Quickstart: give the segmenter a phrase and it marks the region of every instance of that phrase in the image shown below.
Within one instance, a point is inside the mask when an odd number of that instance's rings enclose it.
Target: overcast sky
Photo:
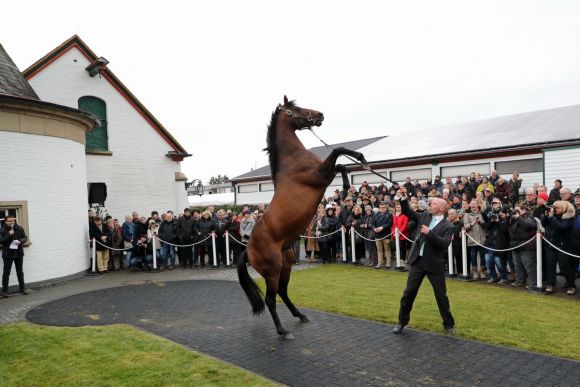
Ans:
[[[272,111],[286,94],[301,106],[322,111],[326,119],[318,134],[331,143],[384,135],[401,130],[415,130],[501,115],[580,103],[580,2],[576,1],[427,1],[194,1],[190,2],[164,1],[128,3],[120,1],[50,1],[9,2],[1,5],[0,41],[22,71],[72,35],[77,34],[99,55],[110,60],[109,67],[192,155],[181,166],[189,179],[200,178],[206,182],[211,175],[224,174],[233,177],[268,162],[264,152],[266,129]],[[310,132],[299,134],[307,147],[320,145]],[[446,134],[466,136],[466,141],[501,142],[501,138],[470,139],[467,134]]]

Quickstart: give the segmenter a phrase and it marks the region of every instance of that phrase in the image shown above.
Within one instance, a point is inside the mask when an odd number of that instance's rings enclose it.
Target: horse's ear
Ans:
[[[284,106],[288,105],[288,100],[286,95],[284,95]]]

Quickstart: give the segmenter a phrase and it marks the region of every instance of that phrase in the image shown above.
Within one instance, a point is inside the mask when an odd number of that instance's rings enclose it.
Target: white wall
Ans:
[[[43,100],[77,108],[80,96],[95,96],[106,101],[108,126],[109,146],[112,156],[87,155],[87,182],[106,182],[108,194],[106,208],[109,214],[120,219],[135,210],[142,214],[149,214],[151,210],[165,211],[170,209],[177,212],[183,209],[187,202],[187,195],[183,183],[175,181],[175,172],[180,170],[180,165],[164,155],[172,148],[124,97],[103,77],[90,77],[85,69],[89,62],[75,46],[28,81]],[[82,200],[87,201],[86,195]]]
[[[573,192],[580,187],[580,148],[570,148],[566,149],[545,151],[544,155],[545,161],[545,182],[547,187],[551,189],[555,180],[557,179],[561,179],[564,187],[570,188]]]
[[[0,201],[28,201],[29,238],[32,244],[24,249],[24,270],[25,282],[29,283],[67,276],[83,271],[89,266],[88,243],[86,163],[83,144],[61,138],[11,132],[0,131],[0,144],[3,144],[0,160],[1,181],[0,186]],[[10,279],[10,285],[17,284],[16,274],[13,267]],[[0,264],[0,274],[4,268]]]

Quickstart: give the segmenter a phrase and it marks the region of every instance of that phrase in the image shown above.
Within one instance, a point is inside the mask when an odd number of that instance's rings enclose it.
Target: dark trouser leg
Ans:
[[[433,288],[435,297],[437,302],[440,313],[443,320],[443,324],[445,328],[453,327],[455,323],[454,319],[451,313],[449,301],[446,292],[445,274],[441,273],[436,274],[427,274],[429,280]]]
[[[332,242],[328,242],[328,244],[329,256],[328,254],[329,261],[334,262],[336,261],[337,247],[337,243],[334,241],[330,241]]]
[[[537,279],[536,270],[537,272],[536,256],[535,251],[526,251],[521,252],[521,261],[525,269],[527,276],[527,283],[529,287],[535,287]],[[543,284],[539,284],[540,288]]]
[[[462,248],[460,244],[453,243],[453,249],[452,247],[456,273],[459,275],[463,274]]]
[[[23,291],[25,288],[24,278],[23,269],[23,257],[19,257],[14,259],[17,277],[18,279],[20,291]]]
[[[8,288],[9,278],[12,266],[12,264],[14,260],[12,257],[3,257],[4,264],[2,280],[2,291],[6,293],[8,292]]]
[[[564,288],[575,288],[575,272],[574,267],[577,266],[573,263],[578,261],[574,258],[559,252],[555,252],[558,265],[560,269],[561,274],[565,277],[565,283]]]
[[[407,325],[410,319],[410,313],[412,309],[414,301],[416,297],[421,284],[425,275],[423,271],[413,266],[411,266],[407,280],[407,284],[400,302],[399,318],[399,322],[403,325]]]
[[[558,260],[557,251],[550,246],[547,246],[544,250],[544,256],[546,263],[546,268],[545,266],[546,274],[546,282],[548,286],[555,286],[556,282],[556,268]]]

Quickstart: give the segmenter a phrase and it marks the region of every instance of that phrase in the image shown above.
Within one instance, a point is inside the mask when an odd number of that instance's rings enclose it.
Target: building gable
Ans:
[[[106,66],[100,75],[107,80],[121,95],[145,120],[173,149],[167,155],[175,161],[182,161],[184,157],[190,156],[183,147],[169,132],[145,107],[112,72]],[[76,35],[74,35],[25,70],[23,72],[25,79],[29,81],[48,67],[58,59],[71,50],[76,49],[86,58],[89,64],[98,59],[97,55]]]

